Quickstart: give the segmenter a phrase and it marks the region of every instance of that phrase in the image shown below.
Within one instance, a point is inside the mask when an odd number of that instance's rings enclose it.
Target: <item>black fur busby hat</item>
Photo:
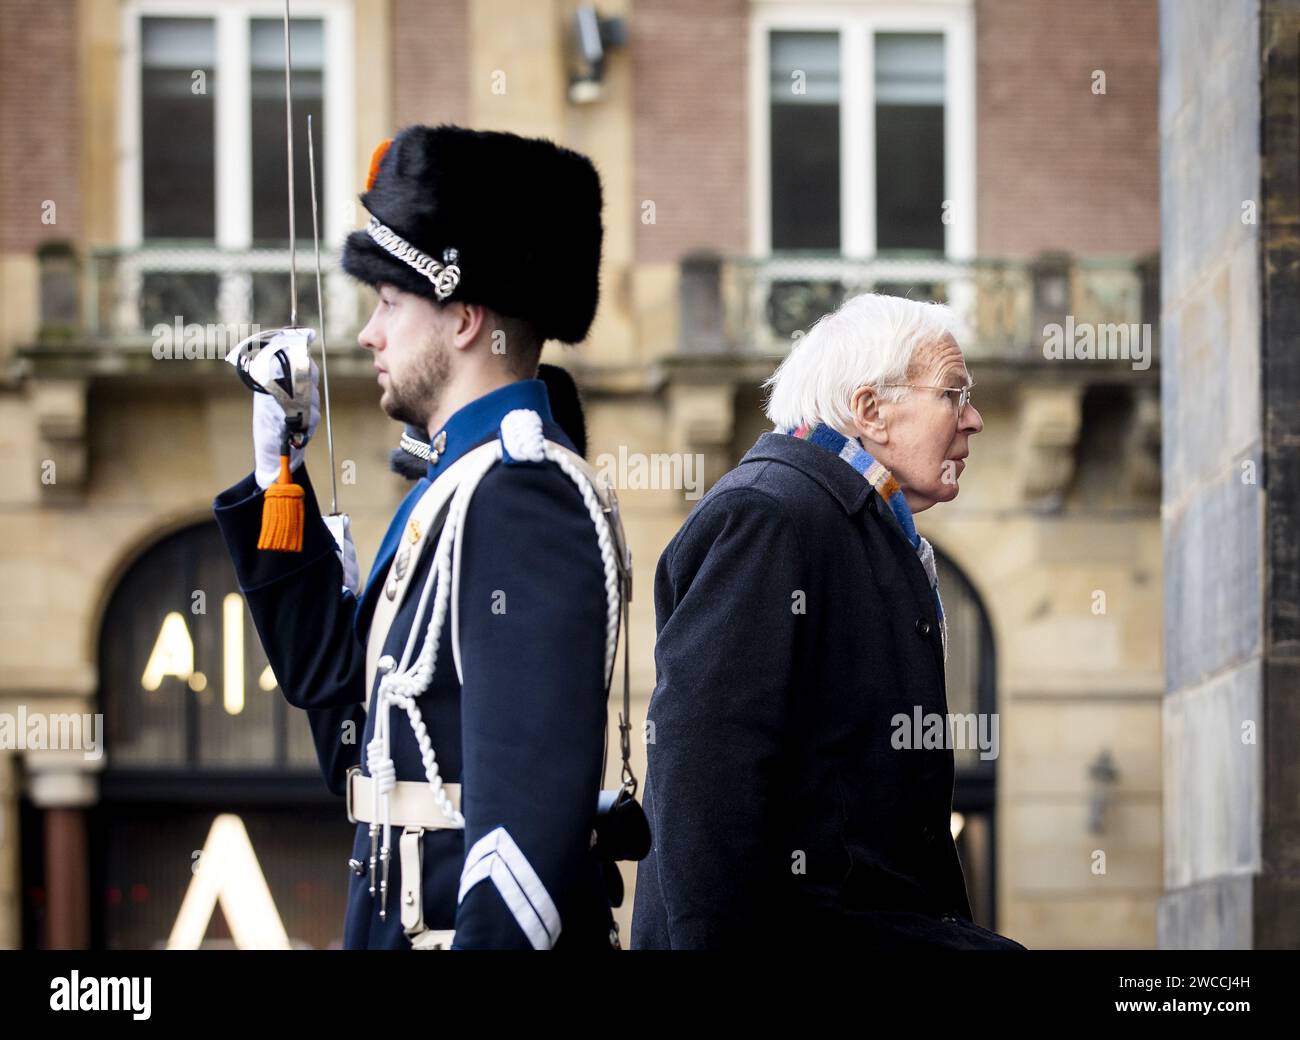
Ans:
[[[375,150],[366,191],[359,198],[372,217],[368,228],[350,233],[343,248],[342,267],[352,276],[370,285],[386,282],[436,301],[455,300],[482,304],[499,313],[530,322],[544,339],[576,344],[585,338],[597,309],[602,238],[602,191],[599,175],[589,158],[547,140],[444,124],[436,127],[410,125]]]

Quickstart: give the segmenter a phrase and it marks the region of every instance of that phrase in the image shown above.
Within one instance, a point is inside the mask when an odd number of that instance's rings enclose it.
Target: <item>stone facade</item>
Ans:
[[[972,583],[992,623],[1003,752],[996,773],[996,927],[1031,947],[1154,946],[1156,914],[1170,824],[1162,823],[1161,692],[1165,678],[1156,367],[1140,373],[1121,363],[1045,361],[1035,340],[971,361],[986,430],[976,441],[959,500],[924,514],[920,527]],[[600,13],[627,18],[628,47],[610,54],[601,101],[581,106],[566,101],[565,40],[572,4],[558,0],[357,0],[354,172],[360,186],[372,145],[403,123],[449,120],[554,137],[593,156],[605,180],[607,233],[600,314],[587,345],[546,357],[570,365],[586,393],[592,462],[624,453],[702,455],[706,484],[736,462],[765,426],[757,387],[777,362],[721,335],[699,348],[701,329],[679,308],[683,256],[699,248],[742,257],[749,241],[749,20],[757,4],[611,0]],[[5,191],[0,234],[0,356],[7,364],[0,390],[0,569],[6,583],[0,711],[22,704],[95,710],[99,632],[110,591],[142,551],[165,533],[209,515],[211,497],[249,469],[248,399],[219,361],[171,362],[41,343],[36,246],[45,232],[13,226],[27,204]],[[1155,1],[1074,5],[984,0],[976,2],[979,254],[1020,259],[1046,249],[1140,259],[1157,245]],[[67,182],[69,223],[59,230],[79,250],[112,243],[115,162],[114,13],[90,1],[33,5],[67,20],[75,52],[58,67],[79,102],[44,99],[64,146],[27,157],[31,190]],[[330,360],[338,457],[356,462],[356,483],[341,487],[364,572],[403,488],[384,463],[398,430],[380,414],[367,363],[353,342],[334,341]],[[631,633],[634,719],[642,719],[654,682],[652,593],[655,562],[694,502],[680,489],[619,489],[636,568]],[[79,766],[0,754],[0,945],[19,944],[17,796],[41,772],[78,775]],[[1088,40],[1097,62],[1076,56],[1065,69],[1050,56],[1059,32]],[[4,89],[0,135],[22,134],[24,112]],[[1108,749],[1118,777],[1101,783],[1090,771]],[[1091,94],[1088,70],[1110,69],[1108,94]],[[51,939],[72,946],[87,939],[74,920]],[[1076,148],[1044,149],[1068,123]],[[1089,813],[1104,800],[1103,830],[1089,830]],[[45,459],[56,462],[57,483],[41,483]],[[644,744],[633,740],[635,769],[644,777]],[[0,62],[6,89],[21,66]],[[643,222],[645,201],[655,201],[656,223]],[[311,463],[323,475],[323,438]],[[74,178],[66,156],[81,156]]]
[[[1300,756],[1294,742],[1300,681],[1300,629],[1295,608],[1300,583],[1300,461],[1295,434],[1300,428],[1300,372],[1295,359],[1297,313],[1295,232],[1300,219],[1295,192],[1299,130],[1293,72],[1300,33],[1300,3],[1281,1],[1182,4],[1162,1],[1161,174],[1165,206],[1184,219],[1165,223],[1162,249],[1163,311],[1166,351],[1163,385],[1166,697],[1164,703],[1165,894],[1159,905],[1159,944],[1167,948],[1295,948],[1300,941],[1300,827],[1295,794],[1300,787]]]

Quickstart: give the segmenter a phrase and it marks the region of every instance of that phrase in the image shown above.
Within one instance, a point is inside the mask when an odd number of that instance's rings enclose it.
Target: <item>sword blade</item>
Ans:
[[[286,132],[289,214],[290,290],[290,327],[296,327],[297,304],[296,285],[296,255],[295,246],[296,240],[295,217],[293,133],[289,0],[285,0],[284,7],[285,98],[286,102]]]
[[[315,256],[316,280],[322,368],[324,413],[331,473],[331,516],[338,513],[335,455],[333,445],[325,325],[320,257],[316,176],[316,166],[314,156],[314,136],[312,128],[312,117],[309,112],[307,119],[307,136],[314,252]]]

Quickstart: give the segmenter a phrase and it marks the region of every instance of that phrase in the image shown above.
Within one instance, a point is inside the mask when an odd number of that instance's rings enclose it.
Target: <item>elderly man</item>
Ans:
[[[775,425],[700,502],[660,558],[655,582],[657,684],[650,707],[646,807],[651,815],[655,847],[638,871],[632,942],[639,948],[714,948],[809,942],[865,948],[1022,948],[972,922],[963,873],[949,825],[954,774],[952,748],[897,747],[890,719],[915,709],[947,716],[944,675],[947,635],[931,547],[914,529],[913,514],[956,496],[973,435],[983,429],[950,311],[941,305],[863,294],[818,322],[769,380],[768,416]]]

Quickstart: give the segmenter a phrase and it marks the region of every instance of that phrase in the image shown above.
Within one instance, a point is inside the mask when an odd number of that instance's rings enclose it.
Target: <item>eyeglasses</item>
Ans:
[[[957,394],[956,414],[959,419],[970,401],[971,390],[975,384],[973,382],[965,386],[958,388],[919,384],[883,384],[884,387],[910,388],[921,389],[933,389],[942,391],[946,394]]]

